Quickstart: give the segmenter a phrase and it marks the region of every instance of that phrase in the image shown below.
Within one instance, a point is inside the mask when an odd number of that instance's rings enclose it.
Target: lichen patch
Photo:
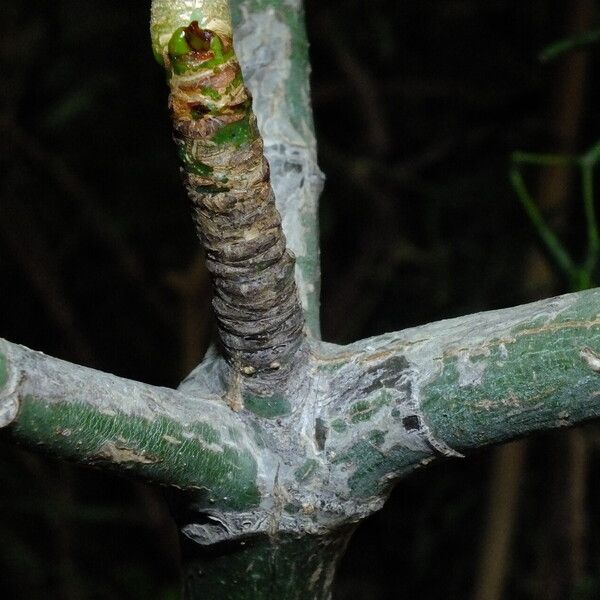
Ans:
[[[587,346],[581,350],[579,354],[584,362],[591,370],[595,372],[600,373],[600,355]]]
[[[19,403],[18,398],[15,394],[4,399],[0,399],[0,428],[6,427],[16,419],[19,409]]]

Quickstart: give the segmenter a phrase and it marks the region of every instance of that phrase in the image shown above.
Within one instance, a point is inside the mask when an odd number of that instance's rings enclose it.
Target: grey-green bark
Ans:
[[[278,271],[293,285],[289,270],[268,269],[287,258],[258,137],[236,64],[227,53],[190,56],[190,43],[201,45],[217,35],[227,52],[230,33],[226,0],[154,0],[153,50],[170,71],[175,129],[202,238],[208,250],[221,301],[232,295],[235,307],[217,305],[226,352],[213,351],[175,391],[135,382],[57,360],[6,341],[0,341],[0,425],[18,442],[87,464],[115,469],[169,487],[187,506],[175,515],[186,543],[186,598],[329,598],[335,565],[355,524],[381,507],[395,481],[437,458],[461,457],[470,450],[540,430],[569,425],[600,416],[600,289],[572,294],[506,310],[467,316],[372,338],[343,347],[318,341],[318,260],[316,202],[322,179],[316,163],[307,87],[307,51],[300,0],[241,0],[231,4],[237,33],[235,44],[247,83],[251,90],[288,246],[296,256],[296,281],[308,328],[281,355],[278,379],[251,367],[255,351],[260,368],[264,349],[278,347],[278,332],[264,326],[264,308],[277,312],[277,303],[252,307],[252,292],[274,297],[280,290],[270,278]],[[263,234],[274,236],[278,253],[262,272],[252,271]],[[252,167],[224,182],[229,165],[224,157]],[[196,19],[205,30],[186,30]],[[254,227],[259,213],[268,226]],[[189,66],[198,70],[186,81]],[[245,362],[235,362],[238,349]]]
[[[235,43],[248,86],[252,92],[259,126],[265,144],[265,154],[270,164],[275,195],[289,247],[296,257],[296,279],[305,313],[307,329],[313,337],[320,337],[319,315],[320,285],[318,202],[324,179],[318,167],[310,97],[309,78],[310,69],[302,0],[234,0],[232,4],[232,15],[235,31]]]
[[[190,600],[206,600],[213,597],[222,600],[271,600],[275,598],[290,600],[327,600],[330,596],[336,568],[352,530],[341,530],[326,536],[305,535],[300,537],[283,536],[278,538],[261,536],[243,543],[233,543],[224,548],[199,549],[192,546],[187,557],[184,584],[184,597]],[[224,587],[222,581],[227,581],[228,585]]]
[[[226,379],[230,368],[222,357],[212,356],[176,391],[136,383],[65,363],[5,342],[0,358],[2,387],[0,411],[11,434],[21,441],[88,464],[109,465],[152,481],[196,491],[181,526],[184,535],[203,547],[238,542],[270,539],[271,573],[277,560],[300,552],[303,546],[346,529],[381,507],[395,481],[434,459],[459,456],[467,451],[536,431],[572,424],[600,416],[600,290],[591,290],[504,310],[467,316],[373,338],[342,347],[314,341],[285,390],[265,406]],[[268,563],[246,550],[242,554],[256,569],[257,581],[267,576],[259,567]],[[224,580],[215,597],[226,597],[235,578]],[[275,549],[280,536],[287,545],[281,553]],[[237,413],[228,407],[236,393]]]
[[[191,397],[174,390],[142,384],[59,360],[0,339],[0,425],[10,425],[11,435],[21,443],[90,465],[114,468],[162,485],[171,485],[184,490],[198,490],[218,499],[225,506],[241,508],[258,502],[260,479],[256,435],[217,397]]]

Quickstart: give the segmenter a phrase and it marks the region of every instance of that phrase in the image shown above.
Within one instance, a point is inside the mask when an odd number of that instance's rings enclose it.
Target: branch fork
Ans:
[[[375,337],[342,348],[305,336],[304,317],[295,280],[293,252],[287,249],[251,102],[233,46],[227,0],[154,0],[152,26],[154,54],[167,71],[176,143],[194,216],[214,285],[214,302],[224,355],[210,354],[176,391],[152,386],[75,366],[0,339],[0,424],[17,440],[87,464],[114,468],[172,488],[186,505],[179,515],[179,526],[193,547],[185,598],[250,598],[329,599],[334,567],[355,524],[381,507],[396,480],[432,461],[532,432],[600,417],[600,289],[572,294],[502,311],[478,314]],[[302,256],[305,270],[299,279],[302,296],[318,275],[315,256]],[[275,7],[300,6],[296,0],[255,12],[253,24],[274,22]],[[291,242],[296,252],[306,241],[292,229]],[[278,162],[278,171],[286,172],[286,158]],[[311,331],[319,320],[311,315]]]

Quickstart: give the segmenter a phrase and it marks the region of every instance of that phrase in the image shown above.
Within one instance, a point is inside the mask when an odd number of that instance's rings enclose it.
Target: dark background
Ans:
[[[324,337],[339,343],[442,318],[508,306],[568,290],[568,284],[548,260],[507,179],[512,150],[581,153],[600,137],[599,43],[546,64],[536,58],[541,49],[557,39],[600,26],[594,1],[490,0],[306,0],[313,69],[312,84],[320,163],[328,179],[321,203]],[[148,38],[149,2],[135,0],[0,0],[0,336],[52,355],[149,383],[174,386],[197,361],[211,334],[207,279],[199,254],[171,140],[164,76],[153,60]],[[485,599],[474,591],[489,576],[479,563],[486,550],[499,551],[495,564],[505,563],[503,599],[600,599],[598,426],[590,425],[574,434],[543,435],[502,455],[491,449],[467,460],[442,463],[401,482],[384,510],[359,528],[339,574],[339,599]],[[0,436],[0,597],[14,599],[176,599],[178,563],[175,534],[160,492],[137,483],[67,465],[14,447]],[[539,205],[577,259],[585,248],[579,173],[530,167],[526,180]],[[484,544],[491,516],[502,514],[498,531],[513,531],[513,543],[505,554],[493,530]]]

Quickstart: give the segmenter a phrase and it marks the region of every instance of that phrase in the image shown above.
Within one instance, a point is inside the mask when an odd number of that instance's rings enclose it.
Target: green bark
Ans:
[[[281,397],[271,397],[265,414],[256,400],[222,377],[226,364],[216,356],[209,359],[180,392],[129,381],[53,359],[7,342],[0,343],[0,415],[13,421],[6,430],[18,440],[85,463],[113,468],[160,483],[189,490],[179,498],[186,504],[180,514],[182,530],[198,549],[189,565],[188,596],[233,598],[290,597],[292,587],[307,597],[328,597],[325,579],[307,590],[296,582],[310,581],[318,563],[335,564],[328,541],[380,508],[395,481],[432,460],[544,429],[568,425],[600,415],[600,292],[599,288],[514,308],[467,316],[368,339],[343,347],[313,341],[308,363]],[[227,406],[235,398],[236,413]]]
[[[438,457],[456,457],[467,451],[508,440],[538,431],[567,426],[600,416],[600,289],[562,296],[514,308],[471,315],[364,340],[343,348],[330,347],[319,357],[323,376],[338,393],[325,419],[329,432],[326,450],[334,455],[330,465],[330,476],[348,483],[348,496],[367,502],[382,498],[395,480]]]
[[[254,435],[219,399],[190,398],[180,392],[142,384],[64,362],[0,339],[0,384],[0,415],[5,402],[18,405],[7,428],[10,434],[19,442],[80,463],[114,469],[157,483],[194,491],[207,504],[217,504],[224,510],[249,509],[259,504],[257,458],[259,454]]]
[[[278,286],[267,287],[261,256],[271,235],[285,251],[252,113],[232,47],[227,0],[154,0],[152,33],[154,53],[169,73],[179,147],[189,186],[197,196],[197,217],[215,278],[235,280],[245,268],[244,280],[216,287],[223,339],[230,340],[229,365],[216,355],[204,361],[176,391],[137,383],[60,361],[0,340],[0,423],[16,440],[86,464],[112,468],[174,488],[175,512],[185,536],[185,598],[325,600],[329,598],[336,564],[356,523],[380,508],[395,481],[438,457],[460,457],[462,452],[524,434],[600,416],[600,290],[582,292],[511,309],[464,317],[373,338],[343,348],[309,339],[287,354],[290,370],[259,351],[280,347],[276,337],[290,322],[277,301],[268,306],[278,320],[274,328],[260,318],[257,294],[272,302]],[[231,3],[236,29],[235,47],[253,93],[287,242],[297,256],[296,277],[310,333],[317,339],[319,279],[316,201],[322,180],[316,165],[309,97],[307,46],[300,0],[239,0]],[[285,373],[276,387],[261,385],[261,369]],[[270,204],[268,223],[262,229],[251,220]],[[236,293],[243,301],[234,318],[227,316]],[[247,354],[245,363],[235,362],[241,349]],[[283,279],[294,285],[290,268]]]
[[[176,486],[185,490],[202,490],[207,504],[217,502],[223,509],[242,510],[257,506],[261,497],[256,483],[257,475],[256,458],[247,450],[242,450],[231,444],[222,444],[221,436],[212,424],[202,421],[185,425],[164,417],[157,417],[151,420],[131,416],[105,415],[82,404],[75,398],[68,402],[48,406],[41,397],[26,396],[21,403],[19,418],[11,429],[15,438],[29,445],[47,449],[54,454],[92,466],[117,467],[152,482]]]
[[[458,354],[450,354],[445,357],[441,374],[424,389],[423,409],[426,419],[435,434],[452,447],[465,450],[503,441],[535,431],[567,426],[580,421],[600,416],[600,321],[598,317],[598,290],[582,294],[577,302],[550,319],[543,315],[531,321],[514,326],[501,336],[495,336]],[[461,381],[461,372],[465,367],[478,374],[471,380]]]
[[[305,535],[301,537],[270,538],[265,536],[210,549],[203,549],[183,543],[184,559],[184,595],[187,600],[270,600],[276,599],[295,600],[326,600],[330,598],[336,566],[344,550],[351,531],[345,530],[325,536]]]

